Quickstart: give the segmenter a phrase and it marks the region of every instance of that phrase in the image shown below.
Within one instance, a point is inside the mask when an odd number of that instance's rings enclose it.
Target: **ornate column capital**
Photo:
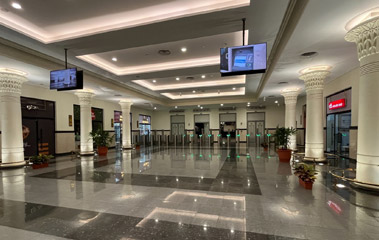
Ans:
[[[299,78],[305,82],[305,86],[306,92],[313,90],[323,90],[324,86],[324,82],[325,78],[329,75],[330,72],[322,70],[318,71],[307,72],[299,76]]]
[[[379,15],[378,17],[372,18],[366,21],[360,23],[349,30],[345,36],[345,40],[349,42],[355,42],[357,45],[358,57],[359,61],[368,56],[379,53]]]
[[[21,94],[22,84],[27,81],[27,79],[23,73],[15,70],[1,69],[0,70],[0,93],[10,93]]]
[[[281,95],[284,97],[286,106],[287,105],[290,104],[296,104],[298,95],[299,95],[299,89],[286,89],[282,91],[281,90]]]
[[[133,103],[132,101],[128,99],[129,100],[121,100],[119,103],[122,109],[129,109],[132,107],[130,106],[134,104]]]
[[[91,106],[92,104],[92,99],[95,94],[93,92],[87,91],[79,91],[74,94],[77,95],[79,99],[79,102],[82,107],[82,105],[85,106]]]

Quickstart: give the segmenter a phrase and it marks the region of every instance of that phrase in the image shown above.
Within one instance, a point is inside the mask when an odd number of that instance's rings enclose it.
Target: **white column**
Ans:
[[[130,131],[131,133],[130,124],[130,113],[131,105],[133,104],[131,100],[123,100],[118,103],[121,105],[122,113],[122,120],[123,118],[122,125],[122,139],[123,149],[132,149],[131,138]]]
[[[360,63],[360,68],[358,118],[357,166],[356,178],[358,181],[366,183],[379,184],[379,106],[379,21],[379,17],[375,17],[357,25],[349,31],[345,37],[347,41],[357,43],[358,55]],[[362,184],[366,187],[373,188],[379,188],[369,185]],[[374,14],[371,16],[379,16]]]
[[[311,70],[303,72],[299,79],[304,80],[307,97],[306,104],[306,128],[305,155],[305,159],[320,161],[325,161],[324,152],[324,142],[323,119],[323,113],[324,109],[323,102],[323,93],[324,81],[327,76],[330,72],[325,70]]]
[[[287,89],[282,91],[282,95],[284,96],[285,102],[285,127],[288,128],[295,128],[296,130],[296,109],[297,97],[299,93],[299,89]],[[292,150],[296,150],[297,149],[296,138],[296,134],[294,134],[290,136],[289,148]]]
[[[91,111],[92,99],[94,95],[94,93],[87,91],[79,91],[75,93],[78,96],[80,105],[80,154],[83,155],[92,155],[94,154],[93,147],[93,142],[92,138],[89,133],[92,131],[92,116]]]
[[[0,70],[0,74],[1,112],[1,129],[2,133],[1,135],[2,149],[1,153],[2,157],[1,167],[12,167],[25,165],[23,142],[22,124],[21,105],[20,100],[22,84],[27,81],[26,77],[22,73],[15,70],[7,70]]]

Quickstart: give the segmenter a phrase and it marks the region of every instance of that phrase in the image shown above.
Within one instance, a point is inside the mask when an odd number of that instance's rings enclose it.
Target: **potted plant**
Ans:
[[[299,165],[298,163],[294,169],[295,172],[294,173],[297,177],[298,175],[300,185],[301,185],[306,189],[312,189],[313,184],[316,179],[317,171],[316,171],[314,166],[313,165],[309,165],[304,163],[300,163]]]
[[[260,145],[264,148],[264,151],[268,151],[268,147],[269,147],[268,143],[265,142]]]
[[[277,127],[275,132],[274,135],[277,145],[279,146],[277,151],[279,159],[282,162],[289,162],[291,158],[291,149],[288,149],[289,142],[290,138],[291,135],[296,133],[296,129],[292,128],[293,127],[289,128],[281,127],[282,128]]]
[[[90,132],[90,136],[91,136],[97,148],[99,157],[100,156],[106,156],[108,151],[108,148],[112,142],[113,138],[109,136],[109,132],[106,132],[101,129],[96,130],[98,131],[94,131]]]
[[[41,154],[34,156],[33,156],[29,158],[29,160],[32,164],[32,168],[35,169],[43,168],[48,167],[49,160],[54,157],[51,155],[47,155],[39,153]]]

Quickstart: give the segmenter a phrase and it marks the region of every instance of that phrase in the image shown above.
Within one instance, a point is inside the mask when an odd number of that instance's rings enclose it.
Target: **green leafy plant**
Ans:
[[[106,132],[100,129],[98,129],[98,130],[90,132],[90,136],[92,137],[93,141],[97,147],[109,147],[112,142],[113,139],[114,138],[109,135],[109,132]]]
[[[290,136],[296,133],[297,130],[294,128],[290,128],[280,127],[282,128],[277,127],[275,132],[274,135],[276,143],[279,147],[281,149],[287,149],[289,144]]]
[[[305,182],[309,182],[313,183],[316,179],[317,178],[316,175],[318,174],[313,165],[309,165],[304,163],[300,163],[296,164],[294,169],[292,170],[296,171],[293,173]]]
[[[30,157],[30,162],[32,162],[32,163],[37,165],[47,163],[49,163],[49,160],[53,158],[53,156],[51,155],[40,154],[35,156]]]

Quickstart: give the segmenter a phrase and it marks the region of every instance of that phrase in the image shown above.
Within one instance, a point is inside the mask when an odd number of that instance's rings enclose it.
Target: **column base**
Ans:
[[[303,161],[308,162],[327,162],[326,158],[324,156],[322,157],[316,157],[318,158],[312,157],[307,157],[306,155],[303,159]]]
[[[351,185],[356,188],[360,188],[366,190],[375,191],[379,191],[379,187],[377,184],[377,186],[369,184],[360,183],[352,182]]]
[[[94,154],[94,152],[92,151],[90,152],[80,152],[80,155],[83,156],[93,156]]]
[[[5,163],[0,163],[0,168],[15,168],[22,167],[26,165],[26,161],[19,161],[21,162]]]

